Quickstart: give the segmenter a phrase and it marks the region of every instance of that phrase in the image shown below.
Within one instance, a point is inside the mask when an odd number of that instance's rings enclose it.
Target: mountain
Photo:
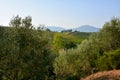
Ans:
[[[100,29],[93,26],[88,25],[84,25],[76,28],[71,29],[74,31],[85,32],[98,32]]]
[[[76,28],[70,29],[73,31],[86,32],[98,32],[100,29],[93,26],[87,25],[82,25],[84,26],[80,26]],[[61,32],[63,30],[67,30],[61,27],[51,26],[46,26],[46,28],[51,29],[49,30],[54,31]],[[69,30],[69,29],[68,28],[68,30]]]
[[[66,30],[64,28],[53,26],[47,26],[45,27],[51,30],[51,31],[55,31],[60,32],[63,30]]]

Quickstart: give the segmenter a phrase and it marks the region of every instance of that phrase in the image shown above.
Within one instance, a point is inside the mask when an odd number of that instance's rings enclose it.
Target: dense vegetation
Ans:
[[[44,80],[49,78],[52,77],[50,73],[54,73],[50,71],[52,68],[52,63],[54,59],[54,57],[50,50],[50,39],[47,32],[44,31],[40,29],[34,29],[32,23],[31,24],[32,19],[29,16],[23,19],[20,18],[22,17],[17,16],[11,20],[10,25],[12,27],[0,29],[0,65],[0,79],[5,80]]]
[[[60,33],[56,32],[53,34],[53,49],[56,51],[58,51],[62,49],[67,49],[76,48],[78,44],[79,45],[85,38],[86,40],[89,36],[89,35],[93,34],[91,33],[77,32],[64,32]]]
[[[75,80],[86,76],[96,72],[105,70],[120,69],[120,58],[119,60],[120,52],[120,19],[116,18],[114,18],[109,22],[105,23],[105,24],[101,30],[99,30],[101,31],[92,35],[87,39],[82,42],[76,49],[70,49],[61,51],[60,55],[55,59],[54,66],[56,75],[59,80]]]
[[[0,27],[0,80],[79,80],[79,79],[96,72],[107,70],[118,69],[120,69],[120,57],[119,59],[120,53],[120,19],[118,18],[114,18],[110,21],[104,24],[103,28],[98,32],[96,33],[89,33],[69,32],[60,32],[62,33],[55,32],[51,32],[50,30],[39,27],[38,29],[35,29],[31,22],[33,22],[32,21],[31,17],[25,17],[23,20],[21,17],[17,16],[10,21],[10,27]]]

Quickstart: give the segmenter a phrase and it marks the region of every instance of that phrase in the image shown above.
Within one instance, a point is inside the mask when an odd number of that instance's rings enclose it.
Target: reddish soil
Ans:
[[[120,80],[120,70],[112,70],[110,71],[105,71],[96,73],[89,76],[81,80]]]

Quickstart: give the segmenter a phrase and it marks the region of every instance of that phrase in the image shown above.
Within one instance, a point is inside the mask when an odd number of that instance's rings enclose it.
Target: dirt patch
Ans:
[[[81,80],[120,80],[120,70],[112,70],[110,71],[105,71],[96,73],[89,76]]]

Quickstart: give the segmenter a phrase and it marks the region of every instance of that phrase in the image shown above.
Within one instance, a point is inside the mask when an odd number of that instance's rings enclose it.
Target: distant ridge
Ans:
[[[85,32],[98,32],[100,29],[93,26],[88,25],[84,25],[76,28],[71,29],[74,31]]]
[[[63,30],[66,30],[64,28],[55,26],[47,26],[45,27],[51,30],[51,31],[55,31],[60,32]]]
[[[82,25],[84,26],[80,26],[76,28],[71,29],[73,31],[86,32],[97,32],[101,29],[99,28],[97,28],[93,26],[87,25]],[[52,31],[60,32],[64,30],[70,30],[70,29],[66,29],[61,27],[51,26],[44,26],[47,28],[51,30]],[[0,27],[7,27],[9,26],[4,26],[0,25]]]
[[[86,32],[97,32],[101,29],[99,28],[97,28],[93,26],[87,25],[82,25],[84,26],[80,26],[76,28],[72,28],[71,30],[73,31]],[[63,30],[68,30],[61,27],[51,26],[46,26],[46,28],[50,29],[52,31],[61,32]]]

